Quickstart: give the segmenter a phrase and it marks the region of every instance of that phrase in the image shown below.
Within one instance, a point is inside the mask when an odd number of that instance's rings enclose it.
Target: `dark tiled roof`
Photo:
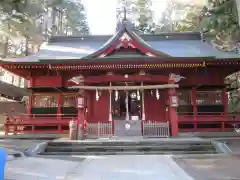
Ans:
[[[109,35],[97,36],[75,37],[67,37],[57,36],[50,38],[49,42],[42,45],[40,49],[36,54],[21,58],[6,59],[3,61],[26,62],[37,62],[40,60],[56,60],[85,59],[92,58],[93,56],[102,52],[115,40],[124,32],[122,31],[127,31],[134,38],[140,43],[147,48],[151,49],[151,50],[160,54],[160,56],[179,57],[213,57],[217,59],[234,58],[240,58],[240,55],[236,54],[232,52],[224,52],[219,50],[215,48],[209,44],[201,40],[200,33],[193,32],[187,33],[165,33],[154,35],[139,35],[124,26],[113,36]]]
[[[2,81],[0,81],[0,94],[2,94],[6,97],[9,97],[18,99],[24,96],[29,96],[31,93],[32,92],[26,89],[22,88],[6,83]]]
[[[215,48],[211,45],[207,43],[200,40],[163,40],[161,41],[148,41],[149,44],[157,50],[165,53],[168,54],[173,57],[210,57],[208,56],[214,57],[218,59],[225,58],[240,58],[240,55],[232,52],[224,52],[219,50]]]

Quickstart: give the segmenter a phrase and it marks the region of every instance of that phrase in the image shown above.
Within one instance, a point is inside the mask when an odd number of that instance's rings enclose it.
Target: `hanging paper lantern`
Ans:
[[[117,101],[119,97],[118,95],[118,91],[116,89],[115,94],[115,101]]]
[[[96,101],[98,101],[100,97],[98,90],[96,90]]]
[[[150,95],[153,96],[154,92],[153,94],[153,90],[150,90]]]
[[[140,93],[138,89],[137,92],[137,100],[139,101],[141,97],[140,98]]]
[[[160,90],[156,89],[156,97],[158,101],[160,97],[159,91]]]

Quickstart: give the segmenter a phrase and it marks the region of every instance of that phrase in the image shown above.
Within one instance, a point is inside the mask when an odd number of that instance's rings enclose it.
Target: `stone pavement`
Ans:
[[[153,180],[157,179],[166,180],[193,180],[193,178],[186,174],[174,161],[171,156],[153,155],[141,155],[118,156],[104,156],[88,157],[86,160],[77,162],[75,161],[59,160],[55,159],[33,158],[20,158],[16,160],[7,162],[6,171],[6,179],[19,180],[88,180],[116,180],[149,179]]]
[[[233,155],[226,155],[220,156],[218,155],[214,156],[210,156],[200,155],[202,156],[194,157],[195,156],[187,157],[176,157],[174,158],[180,167],[181,167],[190,175],[196,180],[239,180],[240,178],[240,173],[239,169],[240,165],[240,157]]]
[[[54,159],[52,160],[40,158],[18,158],[18,159],[11,161],[7,162],[7,164],[5,172],[5,177],[6,179],[15,180],[64,180],[66,176],[67,172],[71,171],[70,170],[75,168],[79,163],[80,162],[75,162],[60,160],[56,160]]]
[[[16,151],[20,151],[22,152],[28,148],[32,148],[38,146],[36,145],[42,142],[44,142],[44,140],[26,140],[10,139],[0,139],[0,147],[1,147],[14,150]]]

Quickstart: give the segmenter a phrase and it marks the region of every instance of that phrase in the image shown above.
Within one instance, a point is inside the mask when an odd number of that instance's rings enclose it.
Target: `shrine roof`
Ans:
[[[15,86],[11,84],[6,83],[2,81],[0,81],[0,90],[1,96],[8,98],[14,99],[16,100],[20,100],[23,96],[27,96],[31,95],[31,91],[24,88],[22,88]]]
[[[201,58],[212,57],[212,59],[217,59],[240,58],[240,55],[233,52],[224,52],[219,50],[206,42],[203,42],[201,39],[200,33],[195,32],[183,33],[167,33],[144,35],[139,35],[132,30],[130,30],[124,26],[124,28],[119,30],[115,35],[92,35],[84,37],[58,36],[51,37],[49,41],[45,43],[43,43],[38,52],[34,54],[21,58],[16,58],[4,59],[1,61],[20,62],[25,62],[27,63],[44,61],[48,60],[60,62],[67,60],[79,61],[84,60],[94,61],[93,59],[97,60],[99,57],[95,55],[103,52],[112,45],[113,42],[118,38],[126,31],[131,37],[135,39],[145,47],[149,49],[153,52],[157,54],[155,57],[175,58]],[[106,59],[116,59],[126,57],[120,55],[114,58],[106,57]],[[130,55],[128,59],[135,58]]]

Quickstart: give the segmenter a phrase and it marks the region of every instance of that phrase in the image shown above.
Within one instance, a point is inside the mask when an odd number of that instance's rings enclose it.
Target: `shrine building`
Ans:
[[[233,131],[233,125],[239,121],[238,116],[231,116],[228,112],[228,85],[224,82],[225,77],[239,70],[240,64],[240,55],[233,52],[224,52],[215,48],[203,39],[199,32],[149,34],[139,34],[128,25],[127,21],[123,21],[117,32],[113,35],[90,35],[85,37],[57,36],[51,37],[48,42],[43,44],[37,53],[18,59],[2,59],[0,63],[3,68],[30,81],[28,89],[32,91],[28,105],[28,113],[19,115],[18,122],[23,128],[19,131],[36,133],[57,132],[62,133],[68,131],[68,121],[75,119],[80,123],[86,122],[90,125],[99,123],[112,124],[112,134],[121,134],[125,126],[118,125],[119,122],[139,122],[137,127],[142,128],[141,122],[157,123],[168,123],[172,136],[177,136],[179,132],[224,131]],[[137,134],[141,134],[143,130],[139,130]]]

